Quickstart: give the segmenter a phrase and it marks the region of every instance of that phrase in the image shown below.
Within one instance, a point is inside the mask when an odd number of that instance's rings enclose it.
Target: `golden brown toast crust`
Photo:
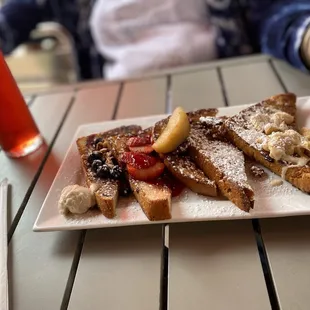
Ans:
[[[99,138],[104,140],[108,137],[121,134],[135,133],[142,129],[141,127],[133,125],[131,126],[123,126],[106,132],[95,134],[90,135],[85,137],[81,137],[76,141],[78,150],[80,154],[81,158],[81,164],[86,181],[86,183],[89,188],[94,187],[96,188],[95,192],[95,196],[97,204],[103,215],[109,218],[113,218],[115,215],[115,210],[118,198],[119,192],[120,183],[118,180],[108,179],[102,179],[97,177],[91,170],[88,164],[87,160],[88,156],[91,152],[95,150],[94,144],[94,140]]]
[[[164,186],[152,184],[146,182],[133,179],[129,175],[129,183],[132,190],[136,198],[145,214],[150,221],[155,221],[166,220],[171,218],[171,193],[170,189]]]
[[[278,110],[285,112],[295,117],[296,115],[296,95],[292,93],[288,93],[284,94],[281,94],[273,96],[267,99],[262,101],[262,105],[265,106],[271,106]]]
[[[133,192],[143,211],[147,217],[151,221],[157,221],[169,219],[171,218],[171,191],[167,187],[158,185],[151,184],[146,182],[134,179],[127,175],[130,187]],[[128,151],[126,144],[128,137],[123,137],[116,136],[108,138],[109,147],[120,164],[120,157],[123,152]],[[150,128],[145,130],[147,131],[143,131],[139,134],[149,133]]]
[[[184,143],[174,152],[167,154],[159,154],[170,173],[186,186],[194,192],[200,194],[208,196],[217,196],[218,194],[216,185],[214,181],[211,181],[186,153],[187,144]],[[201,109],[199,110],[187,113],[190,123],[194,123],[199,121],[200,117],[213,116],[217,115],[218,109]],[[155,142],[168,123],[169,117],[158,122],[154,125],[153,132],[153,138]]]
[[[282,175],[282,170],[287,168],[289,165],[281,161],[276,161],[269,156],[269,153],[262,149],[258,141],[266,136],[264,133],[259,131],[252,126],[249,119],[254,113],[268,114],[273,113],[273,109],[279,110],[287,113],[295,117],[296,115],[296,96],[293,94],[281,94],[269,98],[255,105],[245,109],[236,115],[226,120],[225,125],[227,129],[229,140],[247,155],[253,158],[270,170],[280,176]],[[285,174],[285,179],[296,187],[305,192],[310,193],[310,166],[304,166],[302,167],[296,167],[288,168]],[[293,123],[289,128],[296,129],[294,123]]]
[[[217,188],[215,182],[210,180],[203,172],[191,159],[189,156],[182,156],[170,154],[163,155],[162,153],[162,158],[165,165],[170,172],[175,177],[187,187],[196,193],[207,196],[212,196],[214,197],[218,195]]]
[[[239,208],[247,212],[254,206],[254,193],[251,187],[248,183],[244,164],[244,155],[230,143],[213,138],[203,126],[203,125],[192,125],[191,133],[188,139],[190,145],[189,148],[190,154],[192,158],[196,163],[210,179],[215,181],[222,194],[234,203]]]

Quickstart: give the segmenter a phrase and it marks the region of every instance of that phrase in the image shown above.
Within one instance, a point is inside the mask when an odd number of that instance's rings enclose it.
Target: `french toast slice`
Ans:
[[[129,176],[128,178],[130,186],[136,198],[145,214],[150,221],[157,221],[171,219],[171,191],[168,187],[137,180]]]
[[[189,143],[189,152],[191,157],[200,168],[210,179],[215,181],[221,193],[234,203],[238,207],[242,210],[248,212],[254,206],[254,193],[248,182],[245,170],[245,161],[243,153],[225,139],[225,133],[223,125],[223,120],[213,117],[207,117],[207,122],[196,123],[192,125],[191,132],[188,139]]]
[[[128,179],[130,187],[135,197],[139,203],[143,211],[147,217],[151,221],[157,221],[169,219],[171,218],[171,190],[167,187],[159,184],[151,183],[139,180],[134,179],[127,173],[126,175]],[[121,165],[121,157],[123,153],[129,150],[126,143],[127,143],[129,137],[119,136],[114,136],[107,139],[109,147],[112,151],[115,157],[118,161]],[[139,133],[139,136],[150,133],[150,128],[149,128]]]
[[[115,210],[119,194],[120,185],[120,181],[112,178],[99,178],[94,171],[92,171],[89,161],[89,156],[95,151],[99,154],[98,145],[103,153],[103,149],[107,151],[105,147],[105,142],[108,137],[132,134],[135,134],[141,130],[140,126],[133,125],[131,126],[124,126],[102,133],[94,134],[77,139],[76,143],[81,159],[81,164],[86,181],[87,186],[93,191],[95,196],[97,205],[105,217],[112,218],[115,216]]]
[[[200,194],[208,196],[217,196],[217,187],[214,181],[211,181],[197,165],[191,159],[187,152],[188,143],[186,142],[179,146],[174,152],[166,154],[159,154],[164,163],[167,168],[173,176],[194,192]],[[218,113],[217,109],[203,109],[187,113],[189,120],[191,124],[198,122],[200,117],[214,116]],[[153,140],[156,141],[159,136],[165,128],[169,120],[169,117],[158,122],[154,125],[153,132]]]
[[[235,145],[247,155],[253,158],[270,170],[283,178],[299,189],[310,194],[310,184],[309,147],[302,156],[295,154],[290,154],[289,159],[285,161],[285,157],[281,159],[276,156],[278,152],[282,150],[282,146],[275,144],[275,148],[270,148],[267,143],[270,139],[281,135],[287,140],[286,133],[292,134],[298,138],[298,132],[296,126],[296,96],[291,93],[286,94],[280,94],[269,98],[247,108],[243,110],[236,115],[227,119],[225,123],[229,139]],[[282,123],[273,124],[280,114],[286,116]],[[287,113],[290,117],[282,113],[283,112]],[[290,162],[291,159],[297,162]]]

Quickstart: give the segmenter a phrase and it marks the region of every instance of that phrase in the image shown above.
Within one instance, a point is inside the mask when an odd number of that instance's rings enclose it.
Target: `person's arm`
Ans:
[[[46,1],[28,0],[11,0],[6,3],[0,10],[0,48],[5,55],[9,53],[20,44],[27,41],[29,37],[30,32],[35,28],[37,24],[43,20],[43,13],[45,10],[45,5]]]
[[[296,0],[292,1],[288,0],[283,0],[281,1],[277,1],[272,5],[270,6],[260,22],[259,39],[262,52],[269,54],[281,59],[285,60],[294,66],[304,71],[309,71],[310,65],[308,62],[310,60],[309,47],[304,47],[304,41],[308,36],[305,35],[310,31],[310,0]]]
[[[305,63],[308,69],[310,70],[310,25],[309,25],[304,34],[301,46],[301,56]]]

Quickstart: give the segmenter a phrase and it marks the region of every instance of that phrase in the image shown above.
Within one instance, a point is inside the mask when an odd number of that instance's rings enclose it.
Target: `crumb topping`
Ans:
[[[310,142],[308,141],[295,130],[290,129],[283,132],[274,132],[268,136],[264,137],[262,141],[262,145],[263,149],[269,152],[271,157],[278,161],[281,160],[291,163],[295,164],[299,162],[301,158],[307,158],[305,151],[306,150],[310,151]],[[310,160],[310,158],[307,159]]]
[[[252,167],[251,165],[250,171],[252,175],[256,178],[261,178],[266,176],[266,174],[263,168],[253,165]]]
[[[255,114],[250,117],[250,121],[256,130],[261,131],[268,135],[276,131],[285,131],[289,129],[289,125],[291,125],[294,121],[294,117],[291,115],[287,113],[282,111],[279,111],[269,108],[271,114],[263,113],[257,113]]]
[[[309,141],[310,141],[310,128],[302,127],[300,131],[300,134],[304,137]]]
[[[260,103],[241,112],[237,115],[233,117],[227,122],[227,126],[233,130],[244,140],[251,146],[259,150],[267,160],[269,156],[271,160],[281,161],[285,163],[305,165],[310,159],[310,142],[293,128],[294,121],[294,117],[286,112],[283,112],[271,107],[265,107]],[[306,129],[302,131],[306,134]],[[308,157],[308,161],[304,160]]]
[[[226,124],[229,128],[235,132],[246,142],[251,146],[261,151],[262,149],[261,143],[258,141],[262,141],[265,135],[262,129],[260,130],[256,129],[253,124],[250,120],[253,115],[262,114],[262,115],[271,113],[260,104],[259,104],[242,111],[228,120]]]
[[[211,139],[226,141],[226,129],[224,125],[224,122],[225,118],[221,117],[223,118],[208,116],[206,117],[200,117],[200,123],[205,131],[205,134]]]

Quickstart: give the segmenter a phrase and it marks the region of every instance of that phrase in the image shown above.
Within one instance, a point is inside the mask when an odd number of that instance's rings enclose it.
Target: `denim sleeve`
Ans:
[[[282,0],[275,3],[268,9],[268,13],[264,15],[260,23],[259,39],[262,52],[266,53],[287,61],[294,66],[306,72],[310,71],[306,67],[300,55],[300,47],[305,30],[310,26],[310,0],[298,0],[290,1]]]
[[[5,55],[9,53],[20,44],[28,40],[30,32],[34,29],[39,22],[43,20],[44,16],[46,1],[29,0],[11,0],[6,3],[0,10],[0,48]],[[41,3],[40,5],[37,3]]]

